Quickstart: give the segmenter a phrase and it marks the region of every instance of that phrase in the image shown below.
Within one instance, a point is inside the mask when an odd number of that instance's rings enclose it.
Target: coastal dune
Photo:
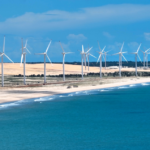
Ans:
[[[4,63],[4,74],[7,75],[14,75],[23,74],[23,63],[21,67],[20,64],[21,63]],[[26,75],[36,74],[34,75],[36,75],[45,73],[44,72],[44,64],[42,63],[38,63],[40,64],[26,64]],[[47,75],[58,75],[63,73],[63,71],[62,64],[53,64],[47,63],[46,65],[46,69]],[[68,74],[81,74],[81,65],[79,65],[65,64],[65,73]],[[89,67],[89,72],[87,66],[85,71],[85,67],[83,67],[84,71],[85,74],[90,72],[97,73],[100,71],[99,67]],[[104,66],[103,68],[102,66],[102,71],[103,73],[107,72],[111,72],[112,73],[118,71],[118,69],[110,69],[109,67],[105,70]],[[122,71],[135,71],[135,68],[122,68]],[[138,71],[143,71],[143,70],[143,68],[138,68]],[[144,70],[144,71],[149,72],[150,72],[150,70]],[[0,64],[0,68],[1,70],[1,66]]]

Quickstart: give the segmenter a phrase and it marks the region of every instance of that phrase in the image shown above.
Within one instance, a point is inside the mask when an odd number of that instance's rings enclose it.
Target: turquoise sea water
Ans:
[[[98,90],[79,92],[36,99],[24,100],[16,102],[3,104],[0,105],[0,150],[150,150],[150,83],[146,83],[144,84],[132,85],[113,88]]]

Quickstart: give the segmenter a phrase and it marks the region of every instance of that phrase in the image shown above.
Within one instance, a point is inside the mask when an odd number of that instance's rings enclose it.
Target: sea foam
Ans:
[[[121,86],[123,87],[118,87],[118,89],[124,89],[129,87]]]
[[[132,84],[134,85],[130,85],[128,86],[132,87],[137,85]]]
[[[53,98],[41,98],[33,100],[36,102],[47,101],[53,100]]]
[[[144,86],[148,85],[150,84],[144,83],[141,84]]]
[[[4,104],[0,105],[0,107],[4,108],[14,106],[18,106],[20,104],[14,103],[6,103],[8,104]]]

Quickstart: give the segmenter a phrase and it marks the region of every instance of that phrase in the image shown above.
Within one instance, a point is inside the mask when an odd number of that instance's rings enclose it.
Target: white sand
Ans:
[[[89,85],[84,85],[84,84],[76,88],[74,87],[67,89],[67,86],[58,85],[39,87],[29,88],[11,88],[5,89],[5,88],[0,91],[0,103],[2,103],[7,102],[20,100],[34,98],[48,96],[55,94],[67,93],[81,91],[87,90],[98,89],[106,88],[120,86],[132,84],[143,83],[150,82],[150,78],[147,77],[147,78],[142,77],[138,78],[128,77],[130,78],[112,79],[111,78],[112,83],[109,82],[108,84],[107,79],[102,80],[105,82],[103,84],[99,85],[92,86],[91,84]]]

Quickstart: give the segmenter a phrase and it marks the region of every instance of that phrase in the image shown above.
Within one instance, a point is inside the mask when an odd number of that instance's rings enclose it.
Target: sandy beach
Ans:
[[[150,77],[142,77],[138,78],[134,77],[127,77],[129,78],[113,79],[102,79],[86,80],[79,83],[81,84],[78,84],[78,87],[74,87],[74,83],[60,84],[43,85],[42,87],[31,87],[13,88],[7,88],[1,89],[0,93],[1,97],[0,99],[0,103],[3,103],[12,101],[16,101],[26,99],[42,97],[48,96],[56,94],[60,94],[74,92],[88,90],[99,89],[113,87],[126,85],[142,83],[150,82]],[[67,87],[70,86],[70,88]]]
[[[23,74],[23,66],[20,67],[20,64],[18,63],[13,64],[9,63],[4,63],[5,85],[5,87],[0,87],[0,93],[1,97],[0,99],[0,103],[4,103],[7,102],[40,97],[49,96],[55,94],[60,94],[87,90],[98,89],[111,87],[120,86],[139,83],[150,82],[150,77],[125,77],[119,78],[118,76],[116,77],[104,77],[101,79],[98,77],[87,77],[83,79],[82,81],[80,77],[76,78],[68,78],[67,77],[66,82],[63,82],[61,77],[57,77],[53,78],[51,77],[47,77],[47,80],[48,84],[44,85],[43,84],[43,78],[41,77],[31,78],[27,78],[27,83],[28,83],[25,87],[23,84],[23,77],[17,78],[14,77],[14,75]],[[43,74],[43,64],[26,64],[26,75],[30,75],[34,74],[37,75],[39,74]],[[62,64],[47,64],[47,75],[57,75],[62,74]],[[65,70],[66,74],[81,74],[81,65],[72,65],[66,64],[65,66]],[[99,67],[90,67],[89,70],[84,68],[84,74],[92,72],[93,73],[99,73]],[[118,69],[113,69],[107,68],[105,71],[105,68],[101,68],[103,73],[108,72],[118,72]],[[122,71],[135,71],[135,68],[122,68]],[[138,68],[138,72],[143,71],[143,68]],[[149,70],[144,70],[148,72],[150,71],[149,69],[148,69]],[[67,87],[70,86],[70,88]]]

